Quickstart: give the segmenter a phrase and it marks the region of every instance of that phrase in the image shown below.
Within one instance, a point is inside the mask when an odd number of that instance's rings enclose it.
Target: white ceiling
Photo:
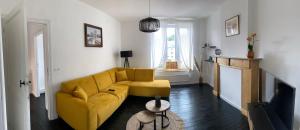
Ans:
[[[218,9],[219,7],[225,0],[151,0],[151,16],[155,17],[172,18],[199,18],[207,16]],[[81,0],[99,9],[116,18],[121,21],[127,21],[135,19],[140,19],[148,16],[148,0]]]

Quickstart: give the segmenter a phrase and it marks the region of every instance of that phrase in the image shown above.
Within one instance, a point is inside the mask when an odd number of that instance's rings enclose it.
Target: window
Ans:
[[[175,44],[175,28],[167,28],[167,60],[174,61],[176,60],[175,55],[176,55]]]
[[[173,68],[175,68],[189,70],[193,68],[193,55],[192,24],[190,23],[182,22],[184,23],[177,22],[173,23],[169,23],[161,22],[161,27],[159,31],[154,33],[152,38],[152,42],[151,46],[152,46],[151,56],[152,58],[151,63],[153,68],[165,69],[169,67],[166,66],[177,66]]]

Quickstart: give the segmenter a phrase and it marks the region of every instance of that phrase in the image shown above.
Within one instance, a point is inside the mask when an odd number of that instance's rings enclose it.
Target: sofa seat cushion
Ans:
[[[112,115],[114,111],[118,108],[119,104],[118,101],[118,97],[114,95],[107,93],[101,93],[101,92],[93,96],[88,99],[88,104],[90,107],[91,108],[96,111],[97,115],[97,126],[99,126]]]
[[[112,85],[103,90],[100,91],[102,92],[109,93],[118,97],[119,99],[119,104],[120,104],[126,99],[128,95],[129,87],[128,85],[112,84]]]
[[[129,86],[132,82],[133,81],[123,81],[119,82],[114,83],[120,85],[125,85]]]
[[[150,97],[157,96],[168,97],[170,93],[170,88],[171,90],[170,84],[168,80],[153,80],[155,81],[145,82],[131,82],[129,86],[130,87],[129,91],[129,95],[138,96],[143,96]]]

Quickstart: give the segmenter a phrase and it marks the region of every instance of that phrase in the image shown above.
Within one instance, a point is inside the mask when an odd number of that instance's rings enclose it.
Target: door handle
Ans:
[[[28,82],[20,80],[19,86],[22,87],[22,85],[31,85],[31,81],[28,81]]]

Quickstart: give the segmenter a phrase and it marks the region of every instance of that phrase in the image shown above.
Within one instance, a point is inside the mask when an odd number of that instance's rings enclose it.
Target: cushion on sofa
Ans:
[[[119,102],[121,103],[126,99],[128,95],[129,87],[128,85],[112,84],[112,85],[108,87],[104,90],[100,91],[103,92],[109,93],[118,97],[119,98]]]
[[[93,75],[94,78],[98,87],[98,89],[99,91],[106,88],[112,84],[113,83],[111,79],[110,75],[108,71],[104,71],[106,72],[103,72]]]
[[[135,76],[135,69],[125,68],[118,68],[118,71],[122,71],[125,70],[127,75],[128,80],[130,81],[134,81],[135,79],[134,80]]]
[[[118,97],[114,95],[107,93],[101,93],[101,92],[93,96],[88,99],[88,105],[92,108],[97,111],[97,126],[100,126],[105,120],[109,118],[112,114],[118,107],[119,106]]]
[[[76,87],[79,86],[85,91],[88,96],[89,97],[98,93],[98,89],[96,84],[95,81],[92,76],[88,76],[86,77],[85,77],[69,81],[62,83],[62,86],[61,91],[67,93],[71,94],[72,96],[73,89],[74,91]]]
[[[121,71],[116,72],[116,76],[117,82],[123,81],[127,81],[128,79],[127,75],[125,70]]]
[[[81,87],[77,86],[73,92],[72,93],[73,96],[76,97],[77,97],[85,101],[86,103],[88,99],[88,95],[86,93]]]
[[[135,69],[134,78],[135,76],[134,81],[153,81],[154,79],[154,70],[152,69]]]

